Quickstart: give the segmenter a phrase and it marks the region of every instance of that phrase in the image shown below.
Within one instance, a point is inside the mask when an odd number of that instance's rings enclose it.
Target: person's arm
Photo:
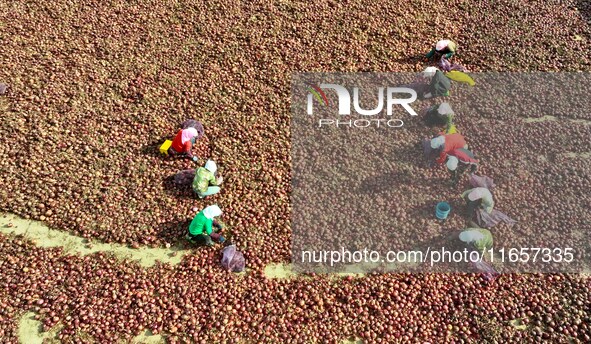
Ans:
[[[433,47],[425,56],[425,58],[429,59],[433,57],[436,51],[435,47],[434,49]]]
[[[493,211],[494,207],[494,201],[490,200],[491,201],[484,202],[483,200],[482,205],[482,206],[486,212],[490,214]]]
[[[183,145],[183,152],[189,156],[190,157],[192,157],[192,154],[191,150],[192,148],[192,144],[190,140],[187,140]]]
[[[439,164],[443,164],[447,156],[447,153],[444,148],[441,151],[441,152],[438,159],[435,161]]]
[[[451,175],[452,185],[455,186],[456,186],[459,180],[459,174],[457,168],[455,169],[457,170],[451,171]]]
[[[187,156],[188,157],[194,161],[197,161],[198,159],[197,157],[193,155],[192,151],[192,147],[193,145],[191,141],[190,140],[186,142],[185,143],[183,146],[183,151]]]
[[[452,113],[450,113],[446,115],[446,123],[448,127],[448,128],[452,126],[453,124],[453,120],[454,114]]]
[[[448,52],[443,56],[447,59],[448,59],[452,57],[455,53],[457,49],[455,42],[451,41],[450,41],[447,47]]]
[[[208,182],[210,186],[218,186],[218,182],[214,174],[210,172],[209,175]]]
[[[465,199],[467,196],[473,189],[469,189],[465,191],[461,194],[461,197]]]
[[[207,235],[211,235],[212,231],[212,226],[213,220],[209,219],[208,218],[205,224],[206,230]]]
[[[468,200],[468,215],[471,216],[473,215],[477,208],[478,209],[481,205],[481,200],[479,199],[480,200],[472,201]]]

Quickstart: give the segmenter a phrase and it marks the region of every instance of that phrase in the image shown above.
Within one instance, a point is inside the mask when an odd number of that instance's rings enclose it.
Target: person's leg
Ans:
[[[207,238],[209,238],[209,236],[202,234],[193,236],[189,234],[187,237],[188,240],[192,243],[198,246],[202,246],[207,245]],[[211,239],[208,240],[211,241]]]
[[[457,170],[453,171],[450,171],[451,177],[451,182],[453,187],[455,187],[457,185],[459,178],[458,179],[458,174]]]
[[[184,152],[178,152],[171,147],[168,150],[169,157],[170,156],[177,158],[187,158],[192,159]]]
[[[190,185],[192,182],[194,178],[195,174],[195,170],[193,169],[188,169],[179,172],[174,176],[174,180],[176,184],[181,185]]]
[[[459,148],[458,150],[462,152],[468,156],[473,159],[475,159],[475,156],[473,152],[467,149],[463,148]]]
[[[214,245],[214,241],[213,243],[211,236],[207,235],[203,235],[205,236],[205,244],[208,246],[212,246]]]
[[[432,167],[434,160],[435,156],[431,147],[430,143],[431,139],[424,139],[422,143],[423,153],[425,161],[426,166],[428,167]]]
[[[211,186],[204,192],[197,192],[197,195],[202,199],[206,197],[211,195],[216,194],[220,191],[221,188],[218,186]]]
[[[480,200],[475,201],[471,201],[467,199],[466,198],[467,206],[467,216],[470,220],[473,217],[476,210],[480,204]]]
[[[455,178],[455,183],[456,185],[465,173],[468,167],[468,165],[461,162],[460,162],[456,170],[457,172]]]
[[[207,196],[211,195],[216,194],[220,191],[221,188],[218,186],[209,186],[206,192],[202,193],[204,195],[202,196]]]

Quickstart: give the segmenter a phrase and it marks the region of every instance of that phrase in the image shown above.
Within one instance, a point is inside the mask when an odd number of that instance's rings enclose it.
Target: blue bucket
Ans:
[[[446,202],[439,202],[436,206],[435,213],[436,217],[441,220],[446,219],[449,214],[451,210],[451,206]]]

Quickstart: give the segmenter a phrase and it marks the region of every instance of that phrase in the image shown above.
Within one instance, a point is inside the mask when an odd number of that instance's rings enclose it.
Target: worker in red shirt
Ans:
[[[446,159],[448,154],[452,151],[458,149],[463,148],[467,149],[467,145],[465,139],[461,134],[455,133],[456,134],[441,135],[436,137],[431,140],[431,149],[437,149],[441,151],[439,157],[436,161],[439,164],[443,164]]]
[[[190,158],[194,161],[198,161],[198,157],[194,156],[191,151],[193,145],[199,134],[196,128],[190,127],[189,128],[183,129],[178,132],[176,136],[173,140],[170,148],[169,149],[169,154],[174,156],[175,155],[184,155]]]

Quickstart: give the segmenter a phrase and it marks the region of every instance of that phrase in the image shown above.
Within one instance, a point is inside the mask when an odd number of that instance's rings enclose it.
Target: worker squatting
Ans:
[[[373,127],[377,128],[384,127],[395,128],[399,128],[403,126],[404,122],[400,119],[380,119],[352,119],[348,120],[330,119],[319,119],[319,127],[323,127],[329,126],[338,127],[361,128]]]

